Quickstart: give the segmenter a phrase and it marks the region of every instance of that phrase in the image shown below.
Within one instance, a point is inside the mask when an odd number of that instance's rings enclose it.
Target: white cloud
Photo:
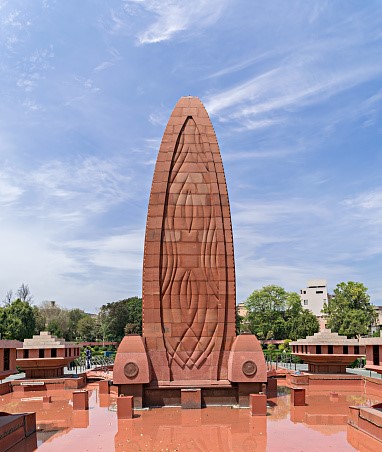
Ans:
[[[112,62],[108,61],[104,61],[98,65],[94,68],[94,72],[100,72],[108,68],[113,66],[115,64]]]
[[[318,75],[314,68],[307,64],[303,67],[298,68],[297,61],[292,60],[280,66],[255,77],[239,85],[212,96],[206,101],[206,107],[210,114],[217,114],[228,108],[235,108],[232,112],[227,113],[232,119],[247,118],[251,115],[255,116],[283,111],[292,108],[300,108],[312,103],[320,103],[328,98],[378,75],[382,72],[382,66],[371,61],[367,66],[342,67],[337,70],[329,70]]]
[[[251,159],[268,159],[285,157],[288,155],[302,151],[298,146],[292,149],[287,147],[278,149],[253,150],[232,152],[225,152],[223,158],[224,162],[233,161],[240,163],[246,160]]]
[[[241,203],[234,203],[233,207],[235,222],[240,225],[250,225],[284,221],[284,223],[289,220],[295,223],[297,214],[303,214],[310,218],[317,217],[321,218],[328,217],[330,212],[326,206],[316,203],[312,204],[311,200],[300,198],[288,198],[290,199],[268,200],[260,202],[254,202],[247,199]]]
[[[24,190],[20,187],[10,183],[7,176],[1,173],[0,174],[0,204],[3,206],[7,205],[12,204],[18,200],[22,194]]]
[[[67,219],[71,218],[76,219],[81,218],[79,211],[85,215],[104,212],[114,205],[126,200],[130,195],[129,183],[132,178],[121,170],[121,160],[101,159],[93,157],[86,157],[70,161],[54,161],[46,164],[33,172],[28,183],[35,190],[37,199],[40,199],[40,206],[45,208],[47,204],[51,206],[49,210],[50,214],[66,215]]]
[[[96,240],[77,240],[66,243],[65,246],[73,251],[79,251],[81,254],[89,263],[98,267],[104,267],[109,269],[122,270],[128,270],[141,271],[143,263],[144,230],[132,230],[125,234],[112,235]]]
[[[174,0],[164,0],[159,2],[156,0],[149,0],[145,1],[137,0],[125,0],[125,12],[135,17],[142,10],[151,15],[155,15],[156,20],[143,31],[138,32],[137,38],[140,44],[151,44],[169,40],[179,33],[187,31],[193,31],[207,27],[215,23],[221,15],[226,5],[227,0],[196,0],[191,3]],[[114,32],[126,27],[124,21],[112,10],[112,18],[114,22]]]

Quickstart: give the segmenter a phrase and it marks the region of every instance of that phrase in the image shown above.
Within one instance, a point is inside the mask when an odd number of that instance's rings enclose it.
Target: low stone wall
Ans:
[[[12,414],[0,412],[0,451],[13,450],[34,450],[37,448],[36,427],[36,413]]]
[[[15,393],[23,394],[30,391],[41,391],[64,390],[70,390],[81,389],[86,386],[86,375],[82,375],[75,378],[64,378],[50,379],[28,380],[27,379],[17,380],[10,382],[12,390]]]
[[[331,388],[333,385],[340,384],[343,391],[349,390],[360,389],[364,383],[364,377],[359,375],[349,374],[312,374],[303,372],[305,373],[294,374],[288,375],[286,379],[288,386],[304,386],[308,385],[313,388],[321,389]]]
[[[365,388],[367,392],[377,396],[382,397],[382,379],[378,379],[369,377],[364,377],[364,382]]]
[[[11,392],[12,390],[10,382],[6,382],[4,383],[0,383],[0,395],[4,395]]]
[[[382,413],[381,409],[376,407],[350,406],[349,409],[348,425],[352,427],[357,429],[370,435],[382,443]]]

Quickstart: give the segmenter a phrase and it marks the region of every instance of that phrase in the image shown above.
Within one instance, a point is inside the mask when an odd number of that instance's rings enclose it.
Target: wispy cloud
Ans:
[[[307,39],[306,43],[292,46],[290,50],[284,49],[283,58],[271,58],[261,64],[253,64],[253,59],[245,59],[214,74],[218,76],[237,71],[239,79],[241,69],[249,67],[254,74],[248,78],[248,70],[243,72],[245,78],[214,93],[210,93],[206,99],[206,107],[210,114],[218,116],[219,121],[228,122],[232,125],[239,124],[239,130],[255,130],[266,127],[278,127],[280,123],[287,125],[294,113],[312,106],[319,106],[336,96],[364,83],[375,80],[382,75],[382,69],[377,56],[377,46],[373,45],[374,38],[372,32],[362,35],[356,25],[358,20],[371,19],[374,25],[370,28],[378,27],[378,19],[373,19],[361,12],[358,18],[353,17],[353,21],[345,20],[339,23],[336,30],[328,28],[327,33],[322,35],[321,39]],[[358,49],[359,59],[348,58],[354,49]],[[371,105],[379,100],[377,92],[375,100],[370,99]],[[321,13],[321,6],[313,16]],[[276,53],[284,44],[280,44],[275,51]],[[353,111],[358,111],[359,101]],[[349,38],[344,41],[344,34]]]
[[[298,147],[293,148],[285,147],[286,148],[274,149],[269,149],[259,150],[255,149],[243,151],[238,150],[237,152],[225,152],[223,158],[224,156],[224,161],[234,161],[240,163],[247,160],[256,159],[269,159],[285,157],[289,155],[301,151]]]
[[[382,73],[382,66],[371,60],[367,66],[360,67],[355,65],[351,67],[344,67],[337,70],[328,70],[317,77],[317,73],[309,63],[299,68],[299,62],[292,59],[278,67],[257,76],[237,86],[210,97],[206,102],[207,110],[212,114],[217,114],[229,108],[234,109],[228,113],[230,118],[235,119],[254,117],[265,114],[275,113],[292,108],[300,108],[309,104],[321,102],[343,91],[373,78]]]
[[[87,157],[70,162],[56,161],[44,165],[33,173],[31,177],[31,184],[42,198],[63,209],[79,209],[84,212],[100,213],[110,208],[110,206],[124,201],[129,195],[128,185],[131,179],[129,175],[123,173],[120,169],[120,162],[109,159],[103,160],[93,157]]]
[[[72,89],[72,93],[77,93],[73,95],[65,102],[65,106],[71,106],[76,103],[82,101],[91,95],[95,95],[95,94],[100,92],[102,90],[98,87],[97,87],[93,79],[77,75],[73,75],[71,85]]]
[[[365,192],[361,193],[353,198],[348,198],[342,202],[343,204],[351,209],[350,211],[353,217],[359,218],[364,224],[375,225],[380,225],[382,222],[382,187],[377,187],[372,190]]]
[[[93,157],[85,157],[72,160],[57,160],[47,163],[26,175],[22,169],[10,168],[0,175],[0,192],[1,204],[9,209],[17,201],[22,201],[23,208],[12,210],[12,219],[30,217],[34,222],[40,219],[48,219],[56,225],[69,226],[90,224],[94,217],[103,214],[115,206],[124,202],[130,198],[134,192],[131,186],[131,176],[121,169],[125,166],[120,159],[101,159]],[[19,181],[18,185],[11,183],[11,179]]]
[[[271,56],[273,56],[276,54],[273,52],[267,52],[260,55],[250,58],[248,58],[226,67],[207,76],[204,78],[207,79],[216,78],[228,75],[242,70],[255,65],[258,62],[266,59]]]
[[[26,38],[27,30],[31,24],[31,20],[26,13],[19,9],[13,9],[12,6],[4,2],[0,11],[0,42],[2,42],[6,50],[10,52],[13,52],[16,46]]]
[[[19,199],[23,192],[22,188],[13,184],[9,181],[8,176],[3,174],[0,171],[0,202],[2,206],[13,204],[15,202]]]
[[[181,32],[194,32],[214,24],[220,17],[227,3],[227,0],[196,0],[191,4],[186,2],[170,0],[164,0],[159,2],[155,0],[149,0],[145,1],[137,0],[126,0],[124,3],[124,13],[135,18],[139,15],[146,14],[151,18],[153,15],[156,20],[142,30],[137,32],[137,37],[139,44],[153,44],[169,40]],[[111,15],[113,22],[113,32],[118,32],[126,28],[126,23],[124,17],[120,15],[113,9]]]
[[[127,270],[141,271],[143,263],[144,229],[140,230],[131,230],[125,234],[119,234],[115,235],[111,234],[106,237],[96,240],[79,240],[67,242],[65,246],[75,252],[79,252],[83,259],[87,259],[90,264],[108,269]]]

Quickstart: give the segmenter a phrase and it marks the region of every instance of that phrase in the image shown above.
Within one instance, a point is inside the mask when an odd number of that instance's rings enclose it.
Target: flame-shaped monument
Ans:
[[[266,381],[265,361],[258,341],[254,335],[235,335],[236,306],[235,301],[235,272],[231,221],[226,182],[218,144],[212,124],[201,101],[195,97],[183,97],[178,102],[169,120],[161,144],[154,173],[147,218],[143,271],[143,336],[126,336],[119,347],[114,368],[114,383],[120,385],[120,393],[135,395],[135,406],[179,404],[187,391],[196,390],[203,404],[227,403],[248,405],[248,394],[261,391],[261,383]]]

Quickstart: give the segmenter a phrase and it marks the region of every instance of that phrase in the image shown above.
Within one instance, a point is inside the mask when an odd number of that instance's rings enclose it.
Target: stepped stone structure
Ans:
[[[345,336],[341,336],[333,332],[329,329],[324,329],[318,333],[290,343],[292,349],[292,353],[302,359],[308,366],[309,372],[316,373],[346,373],[346,367],[356,359],[365,355],[365,347],[359,343],[358,339],[349,339]]]
[[[80,353],[80,349],[78,345],[68,342],[63,339],[59,339],[47,332],[42,332],[38,335],[34,335],[32,339],[25,339],[22,347],[17,349],[16,364],[20,369],[26,373],[26,378],[53,378],[63,376],[65,367],[72,361],[79,357]]]
[[[143,338],[136,336],[125,337],[118,351],[114,367],[114,383],[119,384],[123,393],[134,395],[137,404],[152,405],[181,404],[181,390],[201,388],[202,404],[217,403],[248,404],[248,393],[261,391],[261,383],[266,381],[265,363],[260,344],[254,335],[236,336],[235,274],[232,229],[226,181],[215,132],[203,104],[195,97],[183,97],[178,101],[166,127],[160,148],[154,173],[147,218],[143,272]]]

